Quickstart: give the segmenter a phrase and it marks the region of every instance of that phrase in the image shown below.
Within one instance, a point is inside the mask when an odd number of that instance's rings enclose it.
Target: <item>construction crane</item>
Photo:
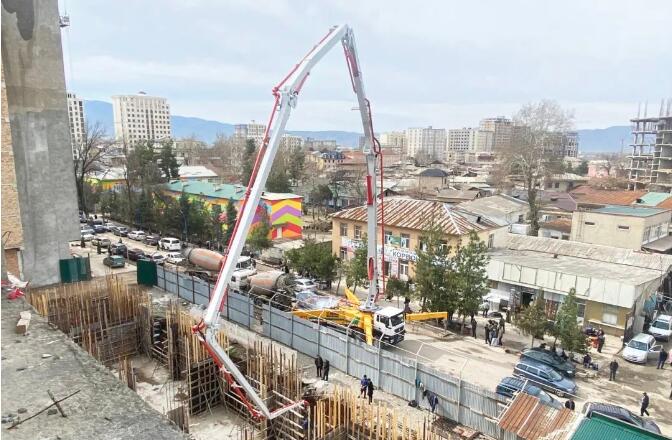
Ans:
[[[359,308],[370,336],[378,288],[377,247],[376,233],[377,219],[376,160],[380,158],[380,145],[374,136],[370,104],[365,94],[353,30],[347,25],[339,25],[332,28],[289,72],[273,89],[275,101],[255,163],[245,195],[241,212],[238,218],[209,303],[201,321],[192,328],[217,365],[232,389],[254,417],[273,419],[291,410],[303,406],[306,402],[300,401],[273,410],[269,409],[215,338],[220,312],[226,298],[228,283],[235,269],[249,231],[266,182],[292,110],[296,107],[299,94],[313,67],[335,46],[340,42],[343,48],[353,90],[356,95],[365,137],[363,152],[366,158],[367,233],[368,247],[367,261],[369,288],[366,300]],[[381,159],[381,181],[382,177],[382,163]]]

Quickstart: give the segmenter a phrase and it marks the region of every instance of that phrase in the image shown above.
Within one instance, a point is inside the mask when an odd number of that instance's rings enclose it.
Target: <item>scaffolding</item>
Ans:
[[[658,116],[648,116],[648,105],[639,106],[637,117],[631,119],[633,140],[630,146],[633,152],[629,155],[630,163],[628,169],[629,190],[647,189],[655,191],[672,192],[672,99],[662,100]]]

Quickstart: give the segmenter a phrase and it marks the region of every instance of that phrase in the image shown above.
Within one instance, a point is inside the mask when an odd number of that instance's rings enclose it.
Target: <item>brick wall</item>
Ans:
[[[10,128],[3,69],[2,75],[1,106],[1,130],[2,134],[0,155],[1,163],[1,214],[2,242],[6,250],[7,270],[18,276],[18,250],[23,246],[23,235],[18,197],[11,132]]]

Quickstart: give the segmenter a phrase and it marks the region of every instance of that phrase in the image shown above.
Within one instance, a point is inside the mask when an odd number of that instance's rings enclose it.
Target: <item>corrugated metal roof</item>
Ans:
[[[629,205],[634,203],[647,193],[643,190],[632,191],[618,190],[606,190],[593,188],[587,185],[583,185],[571,191],[570,193],[577,202],[583,204],[625,205]]]
[[[541,403],[538,398],[529,395],[525,393],[519,393],[502,415],[498,424],[502,429],[516,434],[520,438],[527,440],[568,440],[571,425],[579,415],[573,411],[564,408],[559,410]]]
[[[166,190],[178,193],[183,192],[187,194],[202,195],[211,198],[217,198],[237,201],[243,199],[246,188],[241,185],[221,184],[216,184],[208,182],[198,181],[188,181],[186,182],[173,180],[166,185]],[[261,199],[268,200],[279,200],[301,198],[299,195],[288,193],[276,193],[264,192]]]
[[[423,230],[433,221],[441,227],[447,235],[463,235],[471,231],[478,231],[487,230],[498,226],[486,217],[469,213],[467,211],[454,208],[447,204],[439,202],[401,198],[385,199],[384,208],[385,226],[418,230]],[[336,219],[341,219],[353,221],[366,222],[367,218],[366,205],[336,212],[332,217]],[[381,224],[381,211],[379,208],[377,222]],[[473,215],[474,221],[470,221],[468,215]],[[480,222],[476,221],[480,216]]]
[[[591,418],[587,418],[582,421],[571,438],[570,440],[663,440],[667,438],[664,436],[632,426],[611,418],[598,414],[594,414]]]
[[[571,233],[572,224],[572,220],[568,219],[560,218],[552,221],[544,222],[540,224],[540,228],[558,231],[567,233]]]
[[[644,207],[636,205],[629,206],[613,205],[609,205],[601,208],[593,209],[592,212],[619,215],[639,217],[647,217],[659,214],[665,212],[665,210],[660,208]]]
[[[657,206],[666,200],[672,197],[671,193],[654,192],[650,192],[645,194],[640,197],[641,202],[637,203],[639,204],[651,206]]]

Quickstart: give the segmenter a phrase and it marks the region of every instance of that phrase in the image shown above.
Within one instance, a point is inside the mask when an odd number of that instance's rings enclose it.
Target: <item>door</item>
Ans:
[[[648,354],[648,358],[657,361],[659,357],[660,352],[663,346],[659,345],[653,345],[649,350]]]
[[[283,237],[282,232],[282,226],[278,226],[276,229],[276,238],[281,238]]]

